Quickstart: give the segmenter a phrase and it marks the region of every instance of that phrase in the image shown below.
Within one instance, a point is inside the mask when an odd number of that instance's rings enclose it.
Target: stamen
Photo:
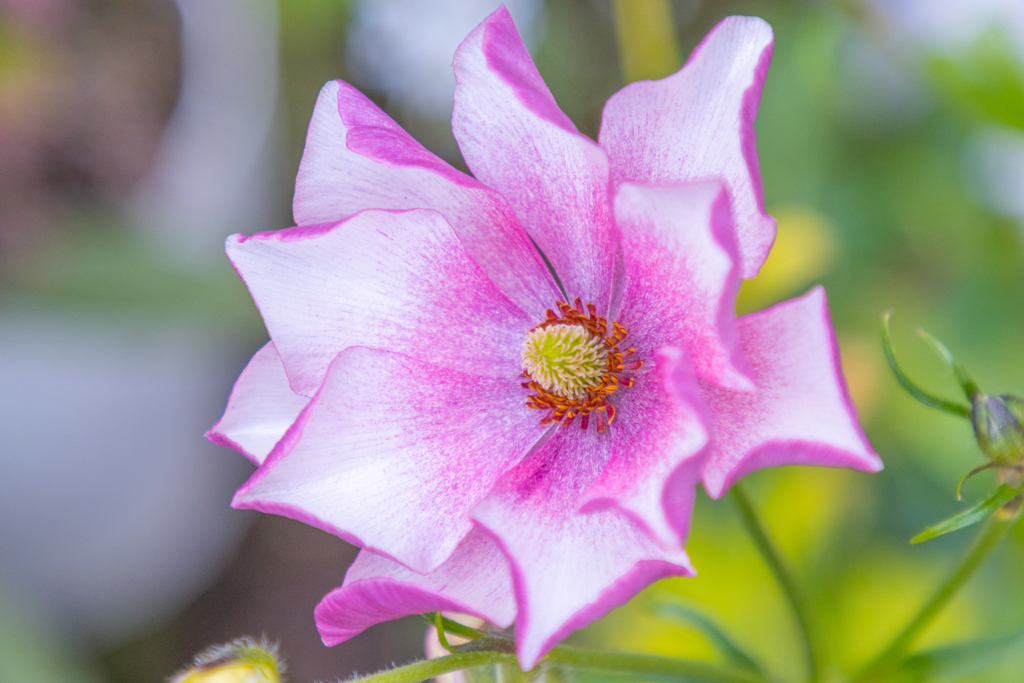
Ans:
[[[596,431],[601,434],[614,419],[617,411],[608,398],[622,387],[631,387],[634,382],[634,378],[620,375],[624,371],[639,370],[644,365],[642,360],[634,358],[624,363],[623,359],[636,353],[634,348],[620,350],[618,346],[628,335],[627,329],[613,320],[609,336],[607,318],[597,315],[596,305],[589,303],[585,306],[580,298],[576,298],[573,306],[561,301],[556,304],[558,315],[551,309],[546,311],[545,320],[529,331],[521,356],[525,375],[530,381],[521,384],[535,393],[527,397],[527,408],[548,411],[540,421],[543,426],[557,421],[567,428],[578,415],[581,429],[586,430],[591,422],[589,415],[594,414]]]
[[[576,325],[557,324],[552,326],[536,329],[529,333],[521,355],[523,370],[545,389],[565,398],[581,400],[589,389],[599,384],[607,364],[608,352],[603,340],[590,334],[586,328]]]

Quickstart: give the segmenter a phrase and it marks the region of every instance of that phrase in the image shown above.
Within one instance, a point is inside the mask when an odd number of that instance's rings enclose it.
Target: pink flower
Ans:
[[[683,548],[698,480],[717,498],[741,475],[761,467],[797,463],[879,470],[882,465],[859,428],[845,388],[823,290],[737,320],[732,312],[740,277],[755,275],[774,239],[774,221],[764,213],[752,124],[772,47],[771,29],[758,18],[731,17],[717,26],[677,75],[627,86],[606,104],[599,144],[578,133],[547,90],[503,7],[472,32],[456,53],[455,135],[475,179],[460,173],[426,151],[358,91],[340,81],[325,85],[314,111],[294,197],[295,229],[228,239],[227,251],[264,317],[272,341],[257,353],[236,384],[224,416],[208,436],[247,454],[259,467],[232,504],[290,516],[327,530],[364,548],[339,587],[315,611],[324,642],[335,644],[382,620],[433,610],[466,611],[504,628],[515,622],[519,661],[529,668],[561,638],[617,606],[659,577],[694,574]],[[559,277],[564,295],[534,245],[542,251]]]

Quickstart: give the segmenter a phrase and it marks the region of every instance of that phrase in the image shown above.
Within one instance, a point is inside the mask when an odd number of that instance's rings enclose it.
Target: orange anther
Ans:
[[[611,321],[611,335],[607,318],[597,315],[596,304],[590,303],[584,305],[580,297],[575,297],[574,306],[559,300],[556,305],[557,313],[552,309],[546,309],[546,319],[536,326],[531,331],[561,324],[581,326],[594,336],[602,339],[607,349],[606,372],[602,373],[600,383],[593,385],[581,399],[569,399],[545,389],[526,374],[528,381],[522,382],[521,386],[534,392],[526,398],[526,408],[547,412],[540,420],[541,426],[560,421],[568,427],[576,417],[580,417],[580,427],[585,430],[589,427],[591,412],[595,415],[596,432],[602,433],[613,420],[616,414],[615,408],[607,399],[621,387],[631,387],[634,383],[634,378],[621,376],[621,372],[639,369],[643,366],[643,361],[634,359],[624,363],[623,359],[636,353],[635,348],[619,349],[619,343],[629,335],[627,329],[616,321]]]

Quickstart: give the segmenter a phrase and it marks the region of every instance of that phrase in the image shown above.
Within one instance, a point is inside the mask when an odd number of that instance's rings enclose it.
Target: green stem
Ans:
[[[711,663],[656,656],[588,651],[560,646],[553,649],[541,662],[551,665],[587,670],[619,673],[637,677],[665,677],[696,683],[765,683],[765,678],[753,672],[728,669]],[[486,650],[452,654],[434,659],[421,661],[352,680],[348,683],[417,683],[442,674],[476,667],[501,664],[519,666],[515,655]]]
[[[456,653],[433,659],[425,660],[383,671],[360,678],[350,679],[348,683],[418,683],[442,674],[481,666],[501,664],[517,664],[516,656],[490,651],[474,651],[476,652]]]
[[[904,656],[920,635],[983,563],[1001,539],[1015,519],[1000,519],[998,513],[986,523],[974,546],[955,570],[888,646],[858,674],[855,681],[866,681],[875,679],[892,669]]]
[[[712,663],[649,655],[601,652],[581,650],[564,646],[557,646],[542,660],[551,665],[598,671],[621,673],[634,676],[650,676],[674,678],[678,680],[713,683],[762,683],[766,680],[761,676],[753,672],[726,668]]]
[[[544,664],[578,669],[619,673],[637,677],[668,677],[696,683],[767,683],[761,672],[721,666],[713,663],[649,655],[588,651],[561,645],[553,648],[542,660]],[[471,642],[453,647],[453,655],[413,664],[352,681],[349,683],[411,683],[426,670],[422,665],[438,663],[444,669],[438,673],[491,664],[519,665],[514,653],[515,647],[514,641],[502,637],[489,635],[434,613],[423,614],[426,620],[439,626],[445,631],[472,638]],[[456,658],[466,654],[482,654],[497,655],[493,660],[480,663],[463,663]]]
[[[485,635],[482,631],[467,626],[443,616],[436,612],[429,612],[422,615],[427,623],[436,626],[436,620],[440,615],[440,624],[446,632],[470,639],[475,639]]]
[[[738,481],[730,491],[743,523],[757,548],[789,602],[796,617],[803,636],[807,659],[808,679],[811,683],[817,683],[820,679],[820,640],[816,631],[808,602],[789,569],[761,524],[751,503]]]
[[[556,646],[542,660],[542,664],[578,669],[623,674],[634,677],[662,677],[697,683],[765,683],[766,679],[756,672],[727,668],[712,663],[648,655],[588,651],[564,646]],[[490,650],[476,650],[467,652],[458,652],[434,659],[417,662],[352,680],[347,683],[416,683],[446,673],[483,666],[506,665],[519,667],[515,654]],[[502,646],[513,647],[512,641],[502,641]],[[475,642],[481,643],[490,637],[484,637]]]
[[[440,612],[435,612],[435,625],[437,637],[439,642],[444,649],[450,653],[452,649],[447,639],[443,622],[443,618]]]

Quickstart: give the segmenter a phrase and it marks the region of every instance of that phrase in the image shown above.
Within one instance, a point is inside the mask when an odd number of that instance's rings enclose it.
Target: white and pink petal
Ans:
[[[851,468],[872,472],[882,470],[882,463],[859,425],[855,409],[847,391],[824,291],[818,286],[805,295],[739,319],[740,343],[758,389],[751,393],[731,392],[703,382],[703,393],[712,418],[714,448],[703,474],[703,484],[712,498],[719,498],[739,477],[765,467],[796,464]]]
[[[217,423],[207,432],[206,437],[214,443],[239,451],[259,466],[292,424],[309,401],[308,397],[294,393],[290,388],[283,364],[272,342],[268,342],[252,358],[235,383],[223,415]]]
[[[425,149],[358,90],[340,80],[325,84],[315,106],[297,179],[293,207],[295,222],[300,225],[338,222],[366,209],[434,209],[445,217],[479,265],[517,305],[538,318],[559,294],[547,269],[504,197],[459,171]]]
[[[580,498],[597,478],[607,457],[608,434],[569,428],[560,430],[546,445],[509,472],[471,514],[496,538],[510,561],[518,608],[516,623],[517,652],[521,666],[527,670],[564,637],[624,603],[653,581],[668,576],[695,574],[684,551],[663,549],[643,528],[617,509],[609,508],[589,513],[578,513]]]
[[[523,335],[536,321],[508,299],[477,265],[443,217],[434,211],[413,210],[404,212],[364,211],[340,223],[301,227],[249,236],[231,236],[227,243],[227,254],[247,285],[285,367],[293,391],[309,397],[317,390],[332,359],[350,345],[383,348],[455,369],[490,376],[513,377],[520,373],[519,358]]]
[[[580,134],[558,107],[531,60],[507,10],[502,6],[481,23],[465,40],[456,52],[454,63],[457,84],[452,128],[466,162],[478,180],[500,192],[510,203],[524,228],[553,266],[571,301],[578,296],[588,303],[595,303],[602,312],[607,310],[615,247],[608,193],[609,167],[605,153],[590,139]]]
[[[508,561],[491,537],[479,529],[474,529],[467,535],[448,559],[432,572],[421,574],[387,558],[364,549],[347,571],[343,585],[326,596],[315,610],[316,623],[324,643],[329,646],[343,642],[375,624],[413,614],[420,614],[431,611],[453,611],[475,615],[501,628],[509,627],[516,618],[516,605]]]
[[[418,572],[432,572],[445,561],[472,527],[468,514],[501,475],[527,454],[545,433],[534,412],[524,409],[524,392],[517,377],[479,377],[382,350],[353,347],[338,354],[316,396],[252,478],[237,492],[232,505],[295,517],[397,561]]]
[[[622,246],[624,275],[619,320],[631,333],[627,343],[639,349],[655,350],[665,345],[683,348],[698,377],[726,388],[743,391],[753,390],[739,346],[734,308],[740,280],[733,223],[727,190],[719,181],[657,187],[624,183],[615,196],[615,213]]]
[[[770,26],[760,18],[735,16],[724,19],[708,35],[680,71],[659,81],[642,81],[628,85],[609,99],[604,108],[599,141],[609,155],[614,183],[672,184],[722,178],[729,188],[736,224],[742,277],[755,276],[774,242],[775,221],[765,213],[754,126],[761,92],[773,49],[773,34]]]
[[[664,347],[646,371],[636,375],[632,386],[620,390],[615,397],[616,416],[607,439],[607,458],[600,474],[580,499],[580,510],[585,513],[613,507],[630,517],[665,548],[678,549],[684,544],[689,528],[696,485],[700,481],[709,437],[708,422],[698,384],[681,349]]]

